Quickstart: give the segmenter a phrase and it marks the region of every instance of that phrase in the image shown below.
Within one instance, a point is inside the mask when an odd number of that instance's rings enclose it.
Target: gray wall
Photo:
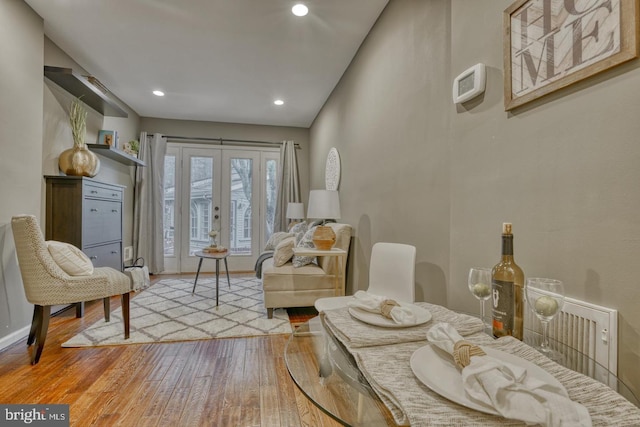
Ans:
[[[14,214],[30,214],[40,216],[41,203],[40,192],[42,179],[38,169],[42,159],[42,118],[43,20],[22,1],[1,1],[0,6],[0,94],[0,175],[0,290],[0,343],[7,340],[30,323],[33,308],[26,301],[17,264],[10,222]]]
[[[478,312],[478,303],[467,290],[466,275],[470,266],[493,266],[499,259],[501,222],[514,223],[516,259],[527,276],[547,276],[564,280],[569,296],[619,310],[619,375],[636,393],[640,392],[640,292],[634,266],[640,257],[640,194],[639,190],[640,130],[640,74],[636,60],[507,114],[503,109],[502,12],[513,0],[391,0],[344,76],[311,128],[311,188],[323,186],[326,153],[335,145],[342,156],[341,199],[344,219],[357,227],[356,249],[350,279],[352,287],[364,288],[368,256],[372,242],[383,240],[416,244],[418,299],[447,304],[454,309]],[[453,77],[479,61],[489,68],[486,95],[459,108],[453,105],[450,94]]]
[[[366,289],[368,281],[368,262],[372,245],[377,241],[404,242],[418,247],[416,271],[416,298],[446,305],[449,268],[449,235],[450,201],[449,150],[450,90],[447,82],[449,73],[449,1],[418,1],[390,2],[311,128],[311,188],[323,188],[326,157],[330,148],[336,146],[341,156],[340,202],[343,222],[354,225],[356,237],[353,242],[350,258],[348,291]]]

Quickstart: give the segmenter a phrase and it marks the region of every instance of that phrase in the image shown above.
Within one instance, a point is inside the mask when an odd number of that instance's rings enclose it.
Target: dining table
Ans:
[[[325,311],[296,328],[287,342],[284,359],[291,378],[305,396],[326,414],[346,426],[525,426],[525,422],[506,418],[469,400],[461,386],[460,372],[447,357],[431,349],[426,333],[437,324],[448,323],[467,341],[479,346],[490,355],[499,355],[527,366],[532,374],[542,375],[563,387],[571,401],[579,403],[587,409],[593,426],[640,426],[640,402],[628,386],[617,376],[588,356],[561,343],[553,342],[553,347],[563,355],[555,362],[534,348],[541,338],[537,332],[526,330],[523,341],[508,336],[495,339],[479,316],[458,312],[439,305],[416,301],[412,306],[429,313],[429,319],[413,326],[390,325],[388,321],[370,321],[370,317],[354,316],[355,312],[348,307]]]

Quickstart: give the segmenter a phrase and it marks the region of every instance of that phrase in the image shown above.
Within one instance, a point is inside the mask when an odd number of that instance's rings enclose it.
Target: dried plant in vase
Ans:
[[[69,116],[74,147],[62,152],[59,157],[59,167],[61,171],[68,175],[94,177],[99,172],[100,166],[100,161],[96,154],[90,151],[85,144],[87,111],[79,98],[74,98],[70,106]]]
[[[82,147],[85,145],[86,127],[86,121],[87,113],[82,104],[79,98],[74,98],[71,104],[69,114],[73,140],[75,147]]]

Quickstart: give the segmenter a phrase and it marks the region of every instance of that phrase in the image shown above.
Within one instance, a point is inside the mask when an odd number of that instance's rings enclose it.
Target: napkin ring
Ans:
[[[478,346],[469,342],[464,340],[459,340],[454,345],[453,358],[456,363],[460,368],[464,368],[470,364],[470,360],[472,356],[483,356],[487,354]]]
[[[380,308],[381,314],[385,317],[390,319],[392,318],[391,313],[392,309],[397,306],[399,306],[399,305],[395,300],[389,299],[385,299],[381,304]]]

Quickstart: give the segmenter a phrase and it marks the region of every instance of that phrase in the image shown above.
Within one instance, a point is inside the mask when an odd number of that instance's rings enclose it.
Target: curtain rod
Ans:
[[[195,141],[200,142],[213,142],[219,145],[266,145],[281,146],[282,142],[263,141],[257,140],[249,140],[235,139],[219,138],[197,137],[169,136],[164,136],[169,140]],[[295,148],[300,148],[300,144],[295,143]]]

